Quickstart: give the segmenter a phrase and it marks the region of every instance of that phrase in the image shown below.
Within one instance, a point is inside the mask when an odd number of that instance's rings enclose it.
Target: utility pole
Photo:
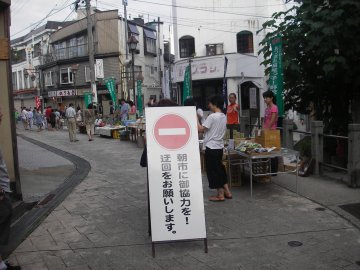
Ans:
[[[171,25],[169,25],[169,88],[171,100],[175,100],[175,98],[172,87],[172,76],[171,78],[172,70],[172,66],[171,51],[172,40],[171,37]]]
[[[162,72],[161,59],[162,53],[160,45],[161,45],[160,40],[160,17],[158,17],[158,48],[158,61],[159,69],[158,67],[159,75],[159,83],[162,94],[162,96],[164,96],[164,92],[162,86]]]
[[[98,102],[97,90],[95,78],[95,68],[94,51],[93,30],[93,24],[91,16],[91,12],[90,8],[91,8],[90,0],[86,0],[87,23],[88,44],[89,61],[90,69],[91,88],[93,96],[93,103],[97,104]]]
[[[123,0],[124,10],[125,27],[125,40],[124,38],[126,45],[125,43],[126,53],[126,60],[128,60],[129,54],[128,46],[127,42],[129,37],[128,32],[128,25],[127,14],[127,10],[128,0]]]

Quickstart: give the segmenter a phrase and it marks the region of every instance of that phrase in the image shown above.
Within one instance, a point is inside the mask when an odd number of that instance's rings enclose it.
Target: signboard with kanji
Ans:
[[[206,239],[206,232],[201,171],[197,124],[196,111],[195,107],[151,107],[146,109],[146,128],[149,181],[150,209],[152,235],[152,241],[157,242],[195,239]]]

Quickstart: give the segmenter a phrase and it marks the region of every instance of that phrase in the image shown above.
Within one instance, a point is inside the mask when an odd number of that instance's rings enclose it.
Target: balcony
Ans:
[[[88,45],[86,44],[81,44],[83,45],[72,46],[64,48],[54,48],[52,52],[48,54],[41,57],[41,65],[44,65],[52,63],[57,61],[73,59],[75,58],[88,56]]]

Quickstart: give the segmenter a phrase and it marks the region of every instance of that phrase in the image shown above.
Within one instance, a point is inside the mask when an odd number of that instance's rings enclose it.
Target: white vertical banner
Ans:
[[[170,79],[169,75],[169,71],[167,68],[164,72],[163,81],[163,90],[164,98],[170,99],[171,98],[170,93],[169,79]]]
[[[150,208],[152,236],[152,241],[156,242],[206,238],[206,231],[201,170],[196,113],[195,107],[150,107],[145,110],[146,120],[147,152],[149,183]]]
[[[96,59],[95,68],[95,78],[102,78],[103,80],[104,76],[104,68],[103,59]]]

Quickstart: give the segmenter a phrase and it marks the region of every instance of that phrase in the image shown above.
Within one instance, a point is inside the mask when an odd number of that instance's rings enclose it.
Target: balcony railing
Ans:
[[[46,64],[60,60],[65,60],[79,57],[88,56],[88,45],[86,44],[81,44],[83,45],[72,46],[64,48],[58,48],[53,50],[53,52],[48,54],[41,57],[41,63],[42,65]]]

